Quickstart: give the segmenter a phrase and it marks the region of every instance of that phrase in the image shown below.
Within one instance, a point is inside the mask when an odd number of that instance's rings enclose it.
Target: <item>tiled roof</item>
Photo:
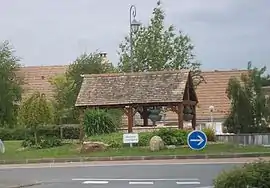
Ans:
[[[196,91],[199,102],[197,110],[197,118],[200,119],[209,119],[210,117],[209,106],[214,106],[214,110],[213,115],[214,118],[224,118],[228,113],[230,109],[230,101],[227,97],[226,91],[228,84],[228,82],[231,77],[235,77],[240,78],[240,77],[242,73],[246,73],[248,71],[242,70],[234,70],[230,71],[215,71],[203,72],[202,74],[206,82],[207,83],[202,83],[197,87]]]
[[[149,103],[178,102],[182,102],[186,84],[190,75],[190,70],[182,70],[180,71],[169,71],[147,72],[128,73],[114,74],[85,75],[76,103],[76,106],[96,106],[119,105],[138,104]]]
[[[213,114],[215,118],[223,118],[229,110],[230,104],[226,94],[226,90],[228,82],[231,77],[240,77],[241,73],[247,72],[243,70],[230,70],[226,71],[212,71],[202,72],[203,77],[204,76],[206,83],[201,83],[196,90],[196,92],[199,102],[197,110],[197,119],[209,119],[210,117],[209,106],[214,105],[215,109]],[[65,73],[67,66],[35,66],[31,67],[24,67],[17,73],[24,76],[26,84],[24,86],[25,91],[24,93],[24,97],[27,96],[37,90],[46,94],[47,96],[52,97],[53,92],[53,88],[50,84],[48,80],[52,77],[61,74]],[[173,118],[177,118],[176,114],[173,112]]]
[[[56,76],[56,75],[65,73],[66,70],[68,66],[63,65],[65,66],[57,65],[59,66],[35,66],[23,67],[18,71],[18,75],[24,79],[24,83],[23,87],[24,89],[24,93],[23,98],[24,98],[30,95],[35,91],[38,91],[46,94],[46,96],[50,98],[53,97],[53,88],[49,81],[52,77]]]

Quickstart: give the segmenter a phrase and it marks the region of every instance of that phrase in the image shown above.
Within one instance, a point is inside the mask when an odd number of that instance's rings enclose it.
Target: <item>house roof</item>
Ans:
[[[59,65],[55,66],[33,66],[23,67],[17,72],[18,76],[22,77],[24,81],[24,83],[23,87],[24,91],[23,98],[25,98],[30,95],[36,91],[38,91],[42,93],[45,93],[48,98],[52,98],[53,96],[53,87],[50,83],[49,80],[53,77],[60,74],[64,74],[68,67],[67,65]]]
[[[205,83],[203,82],[198,86],[196,90],[197,96],[199,101],[197,111],[197,118],[200,119],[210,119],[210,115],[209,106],[214,106],[213,117],[216,118],[224,118],[229,113],[230,109],[230,101],[227,96],[226,91],[228,84],[229,79],[232,77],[240,78],[241,74],[248,72],[245,70],[233,70],[229,71],[212,71],[202,72],[202,76],[203,76],[206,82]]]
[[[181,102],[183,101],[184,93],[188,79],[190,75],[190,70],[182,70],[180,71],[169,71],[147,72],[128,73],[112,74],[99,74],[85,75],[81,87],[75,106],[105,106],[137,104],[171,103]]]
[[[197,119],[210,119],[209,106],[213,105],[215,108],[213,114],[213,118],[224,118],[230,109],[230,102],[226,95],[226,91],[229,79],[232,77],[236,77],[240,78],[241,74],[247,72],[244,70],[228,70],[224,71],[209,71],[201,72],[206,82],[203,82],[197,87],[196,92],[199,101],[197,111]],[[24,78],[25,83],[23,87],[24,89],[24,93],[23,98],[27,97],[35,91],[39,91],[46,94],[46,96],[51,97],[53,96],[53,86],[49,83],[49,79],[59,74],[63,74],[67,69],[68,65],[64,66],[59,65],[55,66],[34,66],[24,67],[17,73]]]

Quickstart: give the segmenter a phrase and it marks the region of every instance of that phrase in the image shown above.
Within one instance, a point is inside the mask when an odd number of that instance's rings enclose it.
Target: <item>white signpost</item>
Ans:
[[[126,144],[130,144],[130,147],[132,147],[132,144],[140,142],[139,141],[139,137],[138,133],[130,133],[126,134],[123,134],[123,143]]]

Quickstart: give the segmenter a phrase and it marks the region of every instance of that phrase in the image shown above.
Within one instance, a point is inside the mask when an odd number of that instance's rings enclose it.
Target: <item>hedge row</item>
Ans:
[[[61,126],[47,126],[45,127],[40,127],[37,132],[39,136],[51,136],[56,137],[62,139],[79,139],[80,131],[79,127],[71,126],[59,127]],[[23,140],[27,137],[34,135],[34,133],[33,131],[29,129],[23,128],[12,129],[0,128],[0,139],[5,140]]]

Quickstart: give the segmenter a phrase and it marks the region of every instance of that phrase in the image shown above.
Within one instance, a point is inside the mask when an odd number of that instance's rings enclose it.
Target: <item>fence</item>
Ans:
[[[224,142],[239,144],[248,145],[269,145],[270,147],[270,134],[268,133],[263,134],[263,133],[254,134],[228,134],[216,135],[216,137],[217,141]]]

